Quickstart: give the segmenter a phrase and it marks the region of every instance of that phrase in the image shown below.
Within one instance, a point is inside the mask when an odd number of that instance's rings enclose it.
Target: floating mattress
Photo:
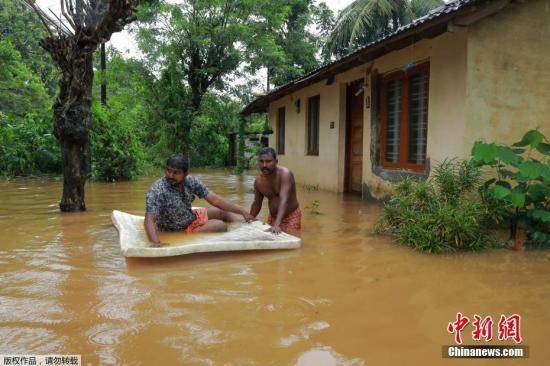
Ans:
[[[275,235],[266,231],[270,226],[259,221],[255,221],[249,224],[245,223],[237,223],[231,225],[228,232],[218,233],[159,233],[160,242],[168,242],[166,246],[155,248],[151,247],[146,235],[144,227],[144,216],[138,216],[115,210],[111,216],[113,224],[118,229],[121,251],[125,257],[164,257],[205,252],[252,250],[283,249],[292,249],[300,247],[301,239],[285,233]]]

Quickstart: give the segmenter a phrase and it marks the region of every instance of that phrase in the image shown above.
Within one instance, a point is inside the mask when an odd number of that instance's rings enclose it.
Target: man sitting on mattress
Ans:
[[[268,230],[277,235],[282,231],[287,232],[293,232],[301,229],[301,211],[297,200],[295,182],[293,174],[288,168],[277,166],[278,161],[276,157],[276,153],[274,149],[269,147],[265,147],[260,151],[258,162],[261,174],[256,177],[254,185],[255,198],[250,210],[250,214],[255,218],[258,214],[262,206],[263,198],[267,196],[270,215],[269,214],[268,222],[272,227]]]
[[[165,177],[159,179],[152,185],[147,194],[146,201],[145,230],[153,248],[161,245],[157,235],[157,230],[164,231],[209,232],[220,232],[227,231],[227,223],[234,221],[235,217],[230,212],[242,215],[246,221],[250,222],[253,218],[248,212],[240,207],[227,202],[206,187],[200,180],[195,177],[188,175],[188,160],[182,155],[174,155],[167,160],[165,172]],[[215,207],[192,209],[192,203],[196,196],[203,199]]]

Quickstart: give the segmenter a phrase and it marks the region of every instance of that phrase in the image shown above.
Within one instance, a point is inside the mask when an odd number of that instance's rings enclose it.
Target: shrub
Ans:
[[[510,225],[510,239],[517,240],[517,230],[520,225],[524,226],[527,234],[528,244],[541,245],[550,245],[550,145],[547,138],[538,130],[529,130],[522,139],[511,146],[480,141],[475,142],[472,152],[472,159],[478,166],[491,168],[494,177],[486,181],[480,189],[481,196],[488,205],[492,207],[494,214],[492,218],[495,222]]]
[[[25,176],[46,173],[59,173],[61,169],[61,159],[58,144],[52,133],[52,121],[51,102],[37,72],[40,68],[35,63],[34,67],[29,66],[26,53],[22,56],[18,49],[25,48],[34,40],[26,38],[24,44],[15,41],[22,41],[16,32],[7,32],[7,39],[0,40],[0,92],[0,175],[5,176],[21,175]],[[33,59],[38,62],[38,57]]]
[[[0,74],[0,110],[7,115],[22,117],[32,111],[39,111],[47,108],[50,103],[44,87],[41,83],[40,78],[33,69],[29,68],[25,63],[20,54],[12,44],[8,41],[0,40],[0,70],[3,70]]]
[[[96,180],[107,181],[129,180],[134,178],[140,171],[143,165],[144,150],[139,138],[139,129],[132,117],[125,112],[125,107],[120,105],[112,105],[108,108],[103,107],[98,103],[94,103],[92,108],[94,121],[92,133],[92,178]]]
[[[223,126],[210,116],[206,115],[199,115],[196,119],[195,127],[190,131],[190,139],[192,143],[191,159],[193,166],[208,166],[215,167],[224,166],[228,157],[229,144],[225,126]]]
[[[52,114],[50,109],[43,111],[31,112],[23,117],[11,116],[7,116],[0,111],[0,174],[7,176],[24,176],[48,173],[53,174],[57,174],[61,172],[61,157],[58,143],[52,133]]]
[[[430,179],[425,181],[408,178],[396,184],[393,191],[391,199],[384,205],[382,216],[374,231],[379,233],[386,232],[395,236],[399,242],[420,250],[434,253],[459,250],[476,250],[491,246],[494,242],[488,235],[484,224],[488,215],[487,207],[480,201],[475,199],[475,191],[479,183],[481,174],[480,169],[465,161],[451,160],[446,160],[434,167],[434,174]]]

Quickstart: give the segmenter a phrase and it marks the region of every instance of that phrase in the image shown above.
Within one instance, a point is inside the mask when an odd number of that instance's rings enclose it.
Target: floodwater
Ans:
[[[28,179],[0,182],[0,354],[80,354],[84,365],[340,365],[548,365],[550,361],[550,251],[515,252],[503,250],[447,255],[426,255],[395,244],[387,237],[369,235],[381,207],[360,201],[357,197],[320,191],[298,190],[303,213],[302,248],[288,251],[210,253],[163,259],[129,260],[120,255],[117,233],[109,218],[113,209],[143,214],[145,192],[156,177],[121,183],[91,183],[87,185],[87,213],[59,214],[57,203],[61,193],[60,180]],[[499,342],[497,325],[500,315],[520,314],[523,344],[529,346],[529,358],[520,360],[443,359],[441,346],[454,344],[453,335],[447,332],[447,324],[455,320],[458,311],[472,319],[475,314],[493,317],[494,345],[515,344],[511,340]],[[238,177],[221,170],[195,172],[213,191],[240,205],[249,207],[253,198],[251,191],[253,175]],[[484,341],[472,341],[470,324],[462,333],[464,344],[485,345]],[[306,207],[319,200],[318,216]],[[261,216],[265,219],[265,202]]]

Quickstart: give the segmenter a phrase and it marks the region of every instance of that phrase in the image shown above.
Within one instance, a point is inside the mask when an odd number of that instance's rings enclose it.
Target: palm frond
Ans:
[[[327,40],[327,47],[332,54],[342,53],[343,50],[348,51],[361,46],[373,41],[385,34],[396,29],[400,26],[408,23],[419,17],[424,15],[433,9],[443,4],[442,0],[356,0],[349,5],[340,12],[337,18],[335,27]]]

